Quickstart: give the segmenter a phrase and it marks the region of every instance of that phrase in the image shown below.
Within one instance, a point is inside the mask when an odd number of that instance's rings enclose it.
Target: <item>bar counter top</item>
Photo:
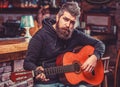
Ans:
[[[0,45],[0,54],[12,53],[13,52],[26,51],[27,50],[28,42],[24,41],[25,42],[22,42],[14,44],[10,44]]]
[[[5,39],[0,39],[0,62],[8,61],[11,60],[20,59],[25,57],[25,55],[28,45],[28,40],[27,42],[25,38],[3,38]]]

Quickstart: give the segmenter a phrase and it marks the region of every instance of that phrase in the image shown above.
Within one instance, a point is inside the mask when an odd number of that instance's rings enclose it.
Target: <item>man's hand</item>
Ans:
[[[47,79],[44,73],[41,73],[37,75],[36,78],[37,79],[43,81],[48,81],[50,79]],[[40,66],[36,68],[36,70],[40,70],[40,71],[44,72],[44,68],[41,66]]]
[[[83,71],[88,72],[92,72],[94,69],[96,65],[97,61],[97,57],[95,55],[91,55],[82,65],[81,67]]]

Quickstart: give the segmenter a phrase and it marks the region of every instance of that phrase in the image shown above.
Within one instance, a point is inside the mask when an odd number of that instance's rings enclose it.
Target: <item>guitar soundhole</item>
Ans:
[[[93,77],[95,75],[95,71],[93,69],[92,73]]]
[[[76,73],[79,73],[80,71],[80,67],[79,63],[74,63],[74,69]]]

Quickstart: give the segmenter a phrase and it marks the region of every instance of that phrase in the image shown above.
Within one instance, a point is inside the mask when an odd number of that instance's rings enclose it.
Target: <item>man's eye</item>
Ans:
[[[69,21],[69,19],[68,18],[64,18],[65,21]]]
[[[70,23],[74,25],[76,23],[73,21]]]

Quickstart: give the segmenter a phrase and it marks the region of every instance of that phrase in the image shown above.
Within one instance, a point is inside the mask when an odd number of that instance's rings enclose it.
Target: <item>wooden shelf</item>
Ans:
[[[35,13],[41,8],[0,8],[0,13],[5,13],[9,14],[13,13],[17,14],[18,12],[18,14],[23,13],[21,14],[28,13]],[[58,12],[59,8],[50,8],[50,13],[52,14],[56,14]]]
[[[24,37],[14,37],[12,38],[0,38],[0,46],[3,45],[13,44],[17,44],[25,41],[26,38]]]
[[[38,8],[1,8],[0,11],[2,13],[6,13],[10,14],[11,13],[16,13],[14,14],[19,13],[34,13],[38,11]]]

